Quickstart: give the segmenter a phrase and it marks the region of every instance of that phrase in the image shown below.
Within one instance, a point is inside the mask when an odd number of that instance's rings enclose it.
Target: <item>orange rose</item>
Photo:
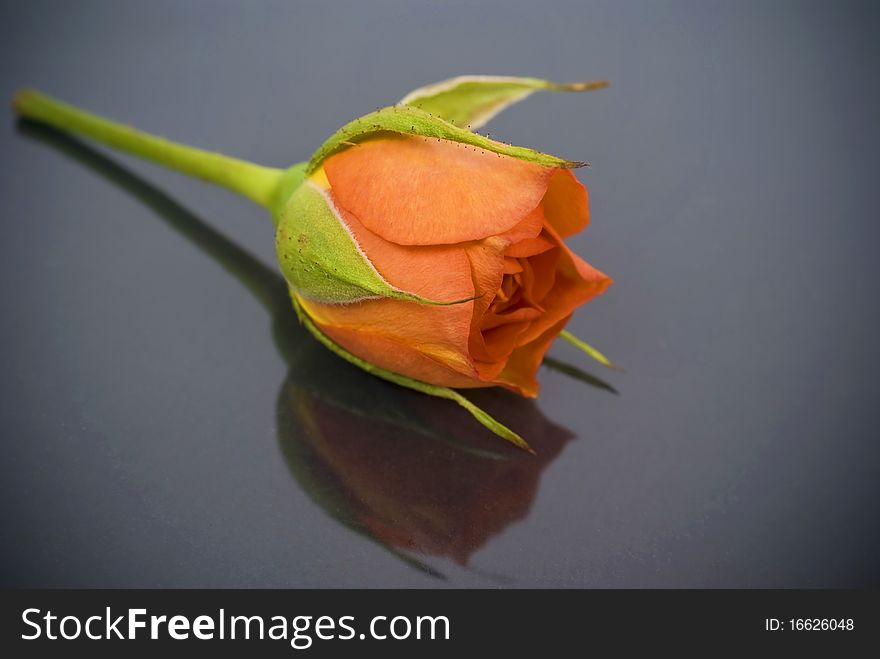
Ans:
[[[589,219],[586,191],[569,170],[582,164],[498,141],[472,132],[506,107],[539,90],[580,91],[605,87],[605,82],[559,84],[540,79],[497,76],[462,76],[414,90],[397,104],[354,119],[328,138],[308,160],[282,170],[196,149],[138,131],[32,91],[18,92],[12,105],[19,115],[94,139],[233,190],[268,208],[275,224],[276,253],[299,318],[317,340],[349,362],[381,378],[421,392],[455,401],[496,434],[527,450],[527,442],[454,389],[500,385],[532,398],[538,394],[535,374],[550,343],[560,335],[602,363],[610,363],[593,348],[562,330],[575,308],[606,289],[612,280],[573,254],[562,241],[585,227]]]
[[[536,372],[547,349],[566,324],[574,309],[606,289],[612,280],[572,253],[562,240],[586,227],[589,220],[586,189],[567,168],[548,167],[452,141],[386,134],[330,156],[309,180],[327,193],[334,210],[378,273],[392,286],[432,300],[447,301],[476,298],[465,303],[439,306],[392,298],[368,299],[351,304],[321,303],[298,295],[298,301],[323,332],[344,349],[386,370],[436,385],[459,388],[501,385],[531,398],[538,394]]]

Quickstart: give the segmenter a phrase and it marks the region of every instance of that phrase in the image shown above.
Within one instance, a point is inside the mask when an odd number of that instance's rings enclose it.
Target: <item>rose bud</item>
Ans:
[[[304,329],[297,326],[284,281],[267,266],[198,219],[167,196],[91,148],[55,132],[24,125],[22,134],[52,147],[155,211],[157,216],[216,263],[253,294],[271,316],[276,346],[288,365],[288,373],[277,398],[276,419],[279,446],[293,478],[334,520],[372,539],[408,564],[443,579],[442,573],[421,560],[420,556],[448,557],[465,566],[473,554],[506,528],[529,514],[543,471],[573,437],[572,433],[546,419],[532,401],[522,401],[499,390],[483,389],[473,395],[525,431],[538,454],[534,457],[490,440],[480,427],[433,398],[391,387],[304,340]],[[578,377],[576,368],[547,359],[547,367],[572,369],[571,376]],[[587,380],[590,385],[608,389],[607,383]]]
[[[299,319],[320,342],[350,362],[379,377],[428,394],[454,400],[495,433],[526,449],[528,443],[455,390],[499,385],[529,398],[538,395],[536,373],[549,346],[559,335],[607,365],[603,355],[563,330],[575,309],[606,289],[612,280],[572,253],[563,239],[585,228],[589,220],[586,191],[570,170],[583,164],[496,141],[472,132],[505,107],[538,90],[577,91],[602,87],[604,82],[561,85],[531,78],[461,77],[415,90],[397,105],[368,114],[342,127],[318,149],[309,162],[279,170],[177,144],[115,123],[31,91],[19,92],[13,107],[23,117],[86,136],[241,193],[270,210],[276,226],[276,252]]]

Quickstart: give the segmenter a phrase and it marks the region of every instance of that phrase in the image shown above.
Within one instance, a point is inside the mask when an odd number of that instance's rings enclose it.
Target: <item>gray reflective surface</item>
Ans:
[[[0,133],[2,228],[0,352],[2,584],[22,586],[855,586],[880,584],[877,301],[880,189],[877,184],[878,19],[870,4],[822,3],[379,3],[34,3],[4,5],[0,22],[0,94],[26,85],[169,137],[275,166],[303,159],[338,126],[425,83],[462,73],[528,74],[562,80],[609,77],[613,88],[583,96],[536,96],[492,122],[492,135],[593,163],[579,174],[590,188],[593,224],[572,246],[617,281],[606,296],[582,309],[570,327],[620,361],[625,372],[602,372],[565,345],[555,345],[538,404],[486,391],[479,400],[533,441],[538,459],[508,448],[450,406],[371,379],[326,353],[298,327],[273,264],[271,225],[264,211],[219,189],[7,119]],[[564,362],[582,367],[582,381],[567,376]]]

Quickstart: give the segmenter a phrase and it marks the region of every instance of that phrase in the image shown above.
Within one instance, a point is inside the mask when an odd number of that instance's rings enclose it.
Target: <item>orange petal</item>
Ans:
[[[419,246],[401,245],[387,241],[364,226],[358,217],[340,206],[335,191],[331,190],[330,194],[341,217],[363,252],[382,277],[392,285],[404,291],[435,301],[453,301],[469,298],[475,295],[470,263],[463,247],[456,245],[431,245]],[[468,315],[471,309],[467,303],[446,308],[452,309],[467,308]]]
[[[482,339],[481,345],[482,351],[474,356],[481,361],[491,363],[503,363],[516,347],[522,343],[519,339],[523,332],[527,330],[530,324],[530,320],[522,320],[518,322],[512,322],[504,324],[479,332]]]
[[[523,306],[512,311],[500,314],[488,313],[481,319],[480,327],[481,331],[485,333],[497,327],[514,323],[518,323],[534,321],[542,314],[541,310],[534,307],[527,306]],[[511,346],[507,353],[511,351],[514,346]]]
[[[393,347],[392,352],[402,352],[406,359],[393,362],[398,372],[413,377],[417,375],[398,369],[423,360],[410,357],[413,350],[430,361],[445,363],[449,368],[470,378],[477,377],[468,350],[468,337],[473,314],[473,302],[447,306],[426,305],[404,300],[383,299],[351,304],[320,304],[310,301],[305,302],[308,311],[329,335],[329,328],[339,328],[347,343],[339,343],[354,354],[380,366],[384,357],[376,353],[377,337],[386,337]],[[432,300],[449,301],[474,297],[470,265],[467,255],[461,246],[403,246],[388,242],[368,230],[352,214],[336,206],[338,212],[362,251],[383,278],[397,288]],[[352,332],[373,335],[372,339],[353,339]]]
[[[385,298],[348,304],[325,304],[303,299],[303,306],[316,323],[332,338],[337,330],[345,337],[345,341],[337,340],[339,344],[353,354],[386,369],[389,363],[399,367],[409,362],[409,352],[415,352],[452,370],[472,378],[477,376],[467,349],[471,312],[469,304],[443,307],[421,305],[410,301]],[[395,372],[420,379],[417,374],[398,368],[390,368]],[[383,354],[375,347],[379,345],[391,354]],[[466,307],[460,310],[455,306]]]
[[[576,308],[597,295],[603,293],[612,282],[611,278],[589,265],[569,249],[552,228],[548,228],[548,233],[559,241],[559,260],[553,287],[540,302],[546,312],[519,337],[523,343],[529,343],[537,339],[550,328],[564,318],[570,315]]]
[[[504,274],[514,274],[519,273],[523,271],[523,267],[517,259],[505,257],[504,262]]]
[[[514,391],[525,397],[533,398],[538,396],[539,386],[536,376],[545,354],[552,343],[572,316],[568,315],[559,320],[530,342],[514,350],[507,362],[503,370],[496,379],[496,383]]]
[[[518,258],[525,258],[534,256],[542,253],[554,248],[557,244],[552,240],[543,235],[540,235],[533,238],[523,240],[511,245],[507,251],[506,256]]]
[[[470,263],[472,276],[475,288],[475,295],[479,296],[474,303],[472,319],[472,328],[469,345],[472,356],[478,360],[488,360],[480,331],[476,329],[480,320],[490,305],[501,285],[503,279],[505,260],[503,255],[508,243],[504,240],[493,237],[474,243],[465,244],[464,248]]]
[[[482,296],[475,301],[472,328],[469,339],[469,350],[480,378],[486,380],[492,380],[500,373],[504,366],[504,361],[518,343],[518,337],[528,326],[528,321],[512,322],[502,326],[494,326],[484,333],[481,329],[481,323],[490,319],[486,315],[491,303],[495,298],[501,287],[504,276],[505,259],[504,252],[508,245],[507,241],[499,238],[490,238],[479,242],[466,245],[465,250],[470,260],[477,294]]]
[[[554,227],[561,238],[565,238],[586,228],[589,222],[588,197],[586,188],[581,184],[570,170],[557,170],[551,179],[542,202],[543,212],[549,223]]]
[[[543,307],[543,301],[545,297],[552,289],[555,282],[558,261],[560,257],[560,253],[554,242],[554,249],[542,252],[529,258],[527,262],[531,270],[532,275],[527,283],[527,295],[529,299]]]
[[[323,165],[335,197],[341,206],[358,217],[365,227],[387,240],[403,245],[433,245],[465,242],[503,233],[513,228],[539,205],[555,170],[454,142],[409,136],[389,136],[361,143],[329,158]]]
[[[365,326],[337,324],[345,320],[336,315],[327,313],[330,306],[338,308],[366,305],[382,308],[400,301],[387,299],[359,303],[355,305],[324,305],[305,300],[302,305],[327,336],[351,353],[383,369],[436,385],[462,388],[486,386],[491,384],[481,380],[473,366],[459,353],[442,344],[413,346],[383,332],[377,333]],[[329,315],[334,324],[322,323]]]
[[[546,222],[543,210],[540,204],[514,226],[503,233],[501,233],[499,237],[507,241],[511,246],[527,240],[537,237],[541,234],[543,227]]]

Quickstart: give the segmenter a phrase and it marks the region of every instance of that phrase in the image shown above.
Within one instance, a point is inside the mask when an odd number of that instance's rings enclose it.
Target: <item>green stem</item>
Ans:
[[[284,170],[266,167],[219,154],[179,144],[100,117],[59,101],[33,90],[25,90],[17,93],[13,101],[14,111],[22,117],[45,123],[64,131],[88,137],[108,145],[186,174],[200,178],[235,191],[265,207],[271,207]]]

